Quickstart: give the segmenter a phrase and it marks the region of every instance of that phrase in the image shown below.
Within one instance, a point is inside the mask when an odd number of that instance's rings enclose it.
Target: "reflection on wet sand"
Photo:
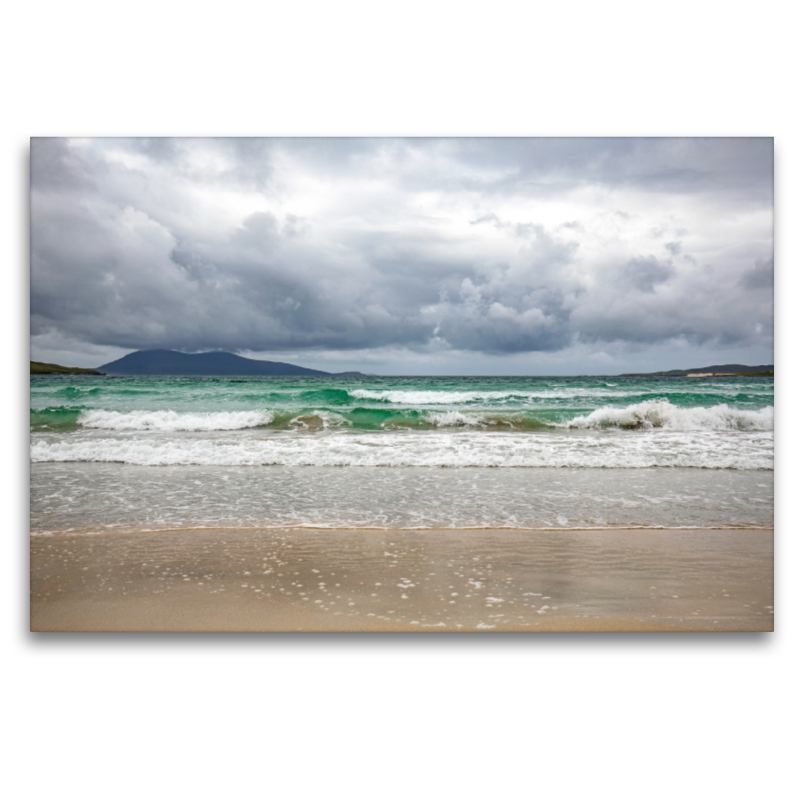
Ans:
[[[446,631],[697,630],[764,631],[773,630],[772,530],[625,530],[575,531],[463,530],[290,530],[198,530],[119,534],[34,536],[31,540],[31,630],[308,631]]]

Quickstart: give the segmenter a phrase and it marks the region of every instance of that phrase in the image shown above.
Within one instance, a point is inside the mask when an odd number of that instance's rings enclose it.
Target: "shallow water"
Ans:
[[[31,528],[32,532],[162,529],[193,527],[458,528],[524,528],[545,529],[647,527],[771,527],[773,520],[773,472],[758,470],[633,469],[607,470],[540,468],[460,469],[347,467],[212,467],[206,466],[148,467],[122,464],[56,463],[31,465]]]

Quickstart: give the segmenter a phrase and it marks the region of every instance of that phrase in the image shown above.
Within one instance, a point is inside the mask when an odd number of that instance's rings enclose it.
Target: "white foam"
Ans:
[[[257,411],[183,413],[168,410],[150,411],[140,410],[125,412],[98,410],[85,410],[78,416],[78,423],[86,428],[126,431],[162,431],[166,432],[189,431],[221,431],[251,428],[269,424],[274,418],[273,412]]]
[[[356,399],[379,400],[409,406],[444,405],[454,405],[478,401],[494,401],[512,399],[519,400],[550,399],[567,399],[575,397],[623,397],[631,393],[609,391],[604,388],[585,388],[577,387],[568,389],[529,391],[520,390],[502,391],[428,391],[424,390],[414,391],[392,390],[379,391],[361,390],[352,390],[349,395]]]
[[[605,428],[609,427],[680,430],[685,431],[696,430],[773,431],[774,410],[772,406],[757,410],[744,410],[732,408],[725,404],[704,408],[700,407],[680,408],[664,400],[650,400],[623,408],[608,407],[599,409],[585,416],[580,416],[558,427],[583,428]]]
[[[458,411],[451,410],[444,412],[431,412],[426,415],[426,419],[438,427],[465,427],[469,426],[474,427],[481,427],[484,423],[484,418],[479,415],[473,415],[467,416]]]
[[[357,399],[367,399],[380,400],[412,406],[445,404],[449,405],[463,403],[478,400],[493,400],[516,396],[517,393],[492,391],[472,391],[468,392],[448,391],[412,391],[390,390],[381,391],[359,390],[350,391],[351,396]]]
[[[773,436],[771,432],[712,431],[672,431],[655,429],[633,435],[585,433],[528,435],[467,430],[447,431],[411,431],[392,433],[329,431],[318,434],[282,432],[245,439],[224,436],[158,435],[144,438],[122,434],[112,438],[97,438],[93,431],[71,439],[33,438],[31,448],[31,461],[76,461],[119,462],[146,465],[206,464],[224,466],[251,465],[318,466],[549,467],[621,468],[638,467],[698,467],[722,469],[773,469]]]
[[[581,398],[622,398],[652,392],[652,388],[639,385],[632,385],[628,387],[608,383],[601,386],[567,386],[556,388],[544,388],[535,390],[515,389],[498,391],[484,390],[457,391],[445,390],[389,390],[375,391],[363,389],[350,390],[350,396],[355,399],[374,400],[410,406],[443,405],[453,405],[481,401],[494,401],[513,400],[518,401],[565,400]],[[772,396],[772,391],[760,391],[756,388],[737,385],[706,384],[702,386],[690,386],[692,394],[701,395],[707,394],[736,396],[743,390],[752,395]]]

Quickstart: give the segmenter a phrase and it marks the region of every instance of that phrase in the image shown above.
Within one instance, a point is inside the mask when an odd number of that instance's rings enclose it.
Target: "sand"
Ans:
[[[408,632],[611,631],[773,631],[773,530],[612,530],[578,531],[464,530],[204,530],[31,536],[31,631],[403,631]]]

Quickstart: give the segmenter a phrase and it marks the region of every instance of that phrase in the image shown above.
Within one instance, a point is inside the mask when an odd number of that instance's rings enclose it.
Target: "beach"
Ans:
[[[293,631],[504,632],[527,631],[773,631],[773,531],[652,529],[541,531],[509,530],[339,530],[301,529],[203,530],[35,536],[31,538],[31,631]]]
[[[666,379],[640,378],[136,378],[49,376],[31,379],[31,629],[37,631],[531,631],[772,631],[774,481],[773,378]]]

